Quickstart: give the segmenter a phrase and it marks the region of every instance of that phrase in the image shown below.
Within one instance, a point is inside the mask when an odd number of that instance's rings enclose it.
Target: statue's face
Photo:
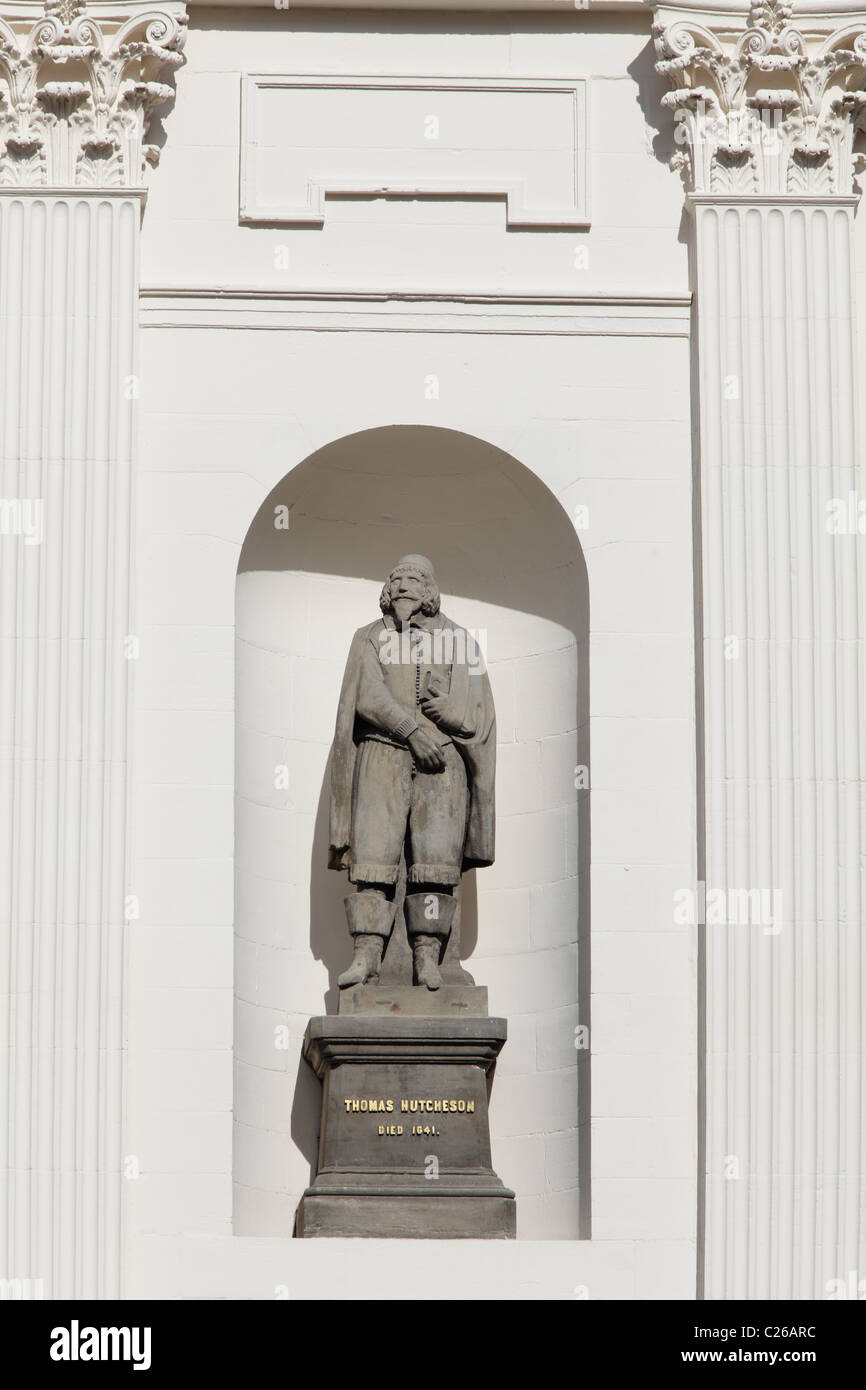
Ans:
[[[425,580],[421,572],[411,571],[399,575],[391,580],[391,607],[395,618],[402,623],[407,621],[421,608],[426,590]]]

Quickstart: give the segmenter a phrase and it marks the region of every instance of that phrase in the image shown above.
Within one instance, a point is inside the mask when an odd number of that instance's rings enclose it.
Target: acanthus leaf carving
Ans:
[[[653,32],[658,70],[673,86],[661,101],[675,113],[677,150],[671,164],[683,172],[689,192],[720,192],[851,194],[860,161],[853,147],[857,133],[866,127],[866,23],[835,30],[799,18],[795,24],[789,0],[769,0],[752,6],[741,30],[735,16],[675,4],[656,6]]]
[[[101,8],[98,20],[88,13],[87,0],[44,0],[43,15],[28,25],[0,20],[0,186],[141,187],[147,166],[157,163],[159,148],[148,140],[154,109],[172,99],[174,89],[161,78],[182,64],[187,15],[182,0],[158,0],[157,4],[121,3],[107,16]]]

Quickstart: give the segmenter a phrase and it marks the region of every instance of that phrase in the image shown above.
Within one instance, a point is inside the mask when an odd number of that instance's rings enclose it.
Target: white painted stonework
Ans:
[[[438,77],[414,78],[355,76],[276,76],[253,74],[243,78],[241,142],[241,220],[248,223],[296,225],[325,222],[327,195],[374,194],[465,197],[506,195],[506,227],[588,227],[587,79],[572,81]],[[405,146],[394,148],[394,131],[412,132]],[[357,171],[346,180],[347,166]]]
[[[0,388],[2,395],[0,949],[0,1278],[42,1279],[48,1296],[210,1298],[426,1297],[591,1299],[824,1298],[853,1270],[864,1279],[863,659],[860,507],[864,242],[858,177],[866,92],[866,10],[856,8],[639,3],[273,4],[0,3]],[[336,1008],[336,976],[349,959],[341,877],[326,870],[327,760],[346,650],[396,557],[410,550],[433,555],[449,617],[484,634],[498,718],[497,861],[463,885],[468,966],[510,1028],[490,1099],[494,1166],[518,1197],[516,1242],[294,1240],[293,1216],[315,1160],[320,1085],[299,1055],[307,1018]]]

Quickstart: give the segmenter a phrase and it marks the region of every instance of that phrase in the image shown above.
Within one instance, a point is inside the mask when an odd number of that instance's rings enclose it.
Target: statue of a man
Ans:
[[[379,596],[382,617],[357,631],[351,645],[341,691],[332,754],[329,868],[346,870],[357,891],[344,900],[355,951],[349,968],[338,978],[340,988],[376,980],[394,919],[396,885],[403,851],[406,857],[406,924],[413,955],[414,982],[435,991],[443,981],[438,967],[451,929],[456,905],[453,890],[465,869],[490,865],[494,858],[495,712],[488,678],[479,649],[467,632],[440,614],[440,594],[430,560],[410,554],[397,562]]]

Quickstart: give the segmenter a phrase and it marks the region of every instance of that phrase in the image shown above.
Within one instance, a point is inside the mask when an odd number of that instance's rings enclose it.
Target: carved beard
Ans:
[[[421,610],[423,600],[403,597],[392,600],[391,606],[394,617],[398,622],[402,624],[408,621],[413,615]]]

